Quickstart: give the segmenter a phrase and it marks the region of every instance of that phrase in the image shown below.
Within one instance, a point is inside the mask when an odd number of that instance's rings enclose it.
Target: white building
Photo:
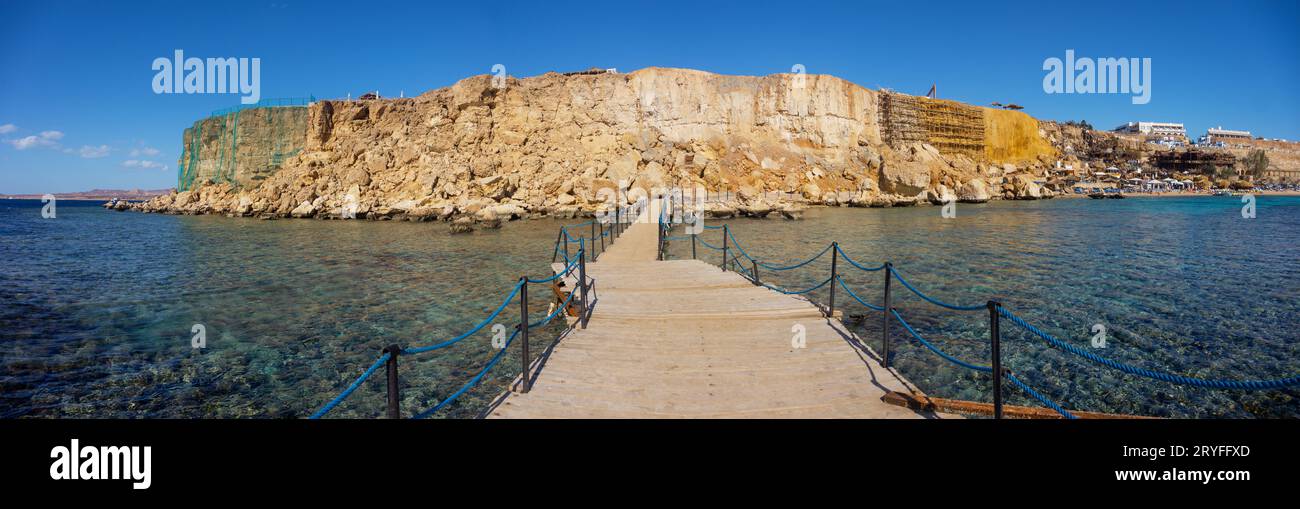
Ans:
[[[1208,143],[1214,143],[1218,142],[1231,143],[1251,140],[1253,135],[1248,131],[1223,129],[1221,125],[1220,127],[1208,129],[1206,134],[1203,139]]]
[[[1154,137],[1186,138],[1186,131],[1184,125],[1180,123],[1146,122],[1129,122],[1114,129],[1117,133],[1137,134]]]

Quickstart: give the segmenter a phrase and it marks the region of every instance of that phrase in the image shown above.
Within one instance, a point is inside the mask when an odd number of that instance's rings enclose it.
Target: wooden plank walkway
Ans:
[[[812,302],[757,286],[739,275],[696,260],[656,261],[657,227],[651,220],[659,215],[655,202],[636,224],[631,225],[596,262],[586,265],[592,286],[593,308],[587,329],[575,329],[564,335],[533,364],[531,392],[518,393],[519,380],[485,412],[489,418],[927,418],[953,416],[913,410],[881,401],[889,391],[914,392],[913,387],[895,372],[882,368],[877,356],[836,319],[827,319]],[[806,329],[806,348],[792,347],[795,323]]]

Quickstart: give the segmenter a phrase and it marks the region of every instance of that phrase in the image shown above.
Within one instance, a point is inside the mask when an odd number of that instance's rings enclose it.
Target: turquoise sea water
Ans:
[[[392,223],[173,216],[104,211],[94,203],[59,202],[57,219],[41,219],[39,201],[4,200],[0,210],[0,417],[306,417],[349,384],[387,344],[426,345],[457,335],[490,313],[520,275],[546,276],[559,220],[512,222],[499,229],[452,237],[443,223]],[[1149,368],[1211,378],[1272,378],[1300,372],[1300,266],[1300,199],[1261,197],[1256,219],[1241,219],[1239,202],[1230,198],[1075,200],[959,205],[956,219],[941,219],[938,206],[903,209],[812,209],[804,221],[728,220],[747,252],[776,264],[810,257],[833,239],[864,265],[890,260],[911,282],[938,299],[973,305],[995,298],[1045,330],[1085,347],[1093,324],[1102,322],[1109,331],[1107,348],[1097,353]],[[1073,409],[1186,417],[1300,417],[1296,390],[1241,393],[1186,388],[1119,374],[1051,349],[1004,321],[1005,363],[1037,390]],[[462,386],[494,354],[487,331],[447,349],[402,359],[403,410],[407,414],[427,408]],[[894,284],[894,304],[922,334],[960,358],[987,363],[987,312],[959,313],[933,307]],[[923,350],[894,326],[895,363],[909,379],[934,396],[988,401],[988,378],[952,366]],[[513,348],[482,384],[439,413],[439,417],[473,417],[519,372],[518,348]],[[384,411],[384,383],[376,376],[330,416],[377,417]],[[880,315],[850,302],[842,293],[836,298],[857,330],[879,349]],[[765,280],[795,288],[821,281],[829,271],[829,258],[795,271],[762,274]],[[864,298],[879,302],[882,273],[856,273],[841,264],[846,281]],[[534,333],[531,344],[534,355],[559,333],[559,325]],[[191,326],[206,327],[207,349],[191,349]],[[674,242],[672,256],[690,257],[689,243]],[[498,321],[512,327],[518,314],[516,303]],[[1011,402],[1029,404],[1015,388],[1008,387]],[[538,304],[532,318],[541,319],[547,307]],[[532,295],[548,297],[546,289],[534,285]],[[825,289],[809,295],[824,303]]]
[[[1042,330],[1093,353],[1153,370],[1217,379],[1269,379],[1300,374],[1300,197],[1259,197],[1255,219],[1242,219],[1240,198],[1189,197],[1110,200],[1066,199],[957,206],[956,218],[941,219],[939,207],[892,209],[812,209],[803,222],[739,220],[727,222],[744,250],[773,266],[788,265],[814,255],[834,239],[860,264],[874,267],[888,260],[917,288],[935,298],[958,305],[978,305],[994,299]],[[1002,320],[1004,362],[1022,381],[1070,409],[1177,417],[1300,417],[1300,390],[1232,391],[1189,388],[1124,374],[1051,348],[1006,319]],[[940,308],[920,299],[895,281],[891,289],[892,303],[923,337],[960,359],[983,365],[989,364],[988,311],[959,312]],[[905,376],[933,396],[991,402],[989,377],[948,363],[923,348],[894,322],[891,326],[893,361]],[[806,289],[826,279],[831,269],[829,255],[800,269],[780,273],[759,268],[762,280],[791,289]],[[880,351],[882,313],[866,309],[838,290],[837,306],[848,314],[853,328]],[[878,306],[883,298],[883,272],[861,272],[840,261],[840,273],[857,295]],[[1092,348],[1093,324],[1106,327],[1106,349]],[[1012,386],[1005,392],[1013,403],[1040,406]],[[690,243],[678,241],[671,248],[675,258],[690,257]],[[808,295],[824,305],[829,293],[825,287]],[[710,230],[705,239],[720,246],[721,234]],[[711,250],[707,256],[716,264],[721,255]]]

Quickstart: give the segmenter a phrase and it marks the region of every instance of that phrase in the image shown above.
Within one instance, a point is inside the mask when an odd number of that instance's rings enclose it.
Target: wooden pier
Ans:
[[[808,300],[757,286],[742,276],[698,260],[658,261],[657,200],[598,259],[585,267],[590,286],[591,312],[585,329],[578,324],[538,357],[527,372],[532,388],[524,393],[520,378],[484,414],[490,418],[949,418],[955,416],[884,401],[887,394],[921,394],[894,370],[882,368],[879,356],[836,319],[825,317],[822,309]],[[800,328],[805,338],[800,348],[794,342]]]

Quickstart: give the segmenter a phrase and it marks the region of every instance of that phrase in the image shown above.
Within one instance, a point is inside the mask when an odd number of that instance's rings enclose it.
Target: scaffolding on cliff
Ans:
[[[307,107],[316,101],[313,95],[305,98],[275,98],[265,99],[253,104],[236,106],[213,111],[210,116],[197,122],[187,131],[189,135],[185,141],[178,171],[177,191],[186,191],[194,188],[196,182],[227,183],[238,187],[241,113],[250,110],[276,108],[300,109],[305,113]],[[269,114],[270,133],[268,137],[273,147],[266,170],[273,171],[278,170],[283,161],[297,154],[301,149],[301,140],[296,143],[288,138],[292,135],[295,127],[287,124],[296,120],[285,115]],[[205,151],[210,153],[214,151],[216,160],[205,160],[200,154]],[[211,125],[205,136],[204,123],[217,124],[214,129]],[[301,117],[302,128],[306,126],[306,114]],[[254,179],[265,178],[259,174]]]

